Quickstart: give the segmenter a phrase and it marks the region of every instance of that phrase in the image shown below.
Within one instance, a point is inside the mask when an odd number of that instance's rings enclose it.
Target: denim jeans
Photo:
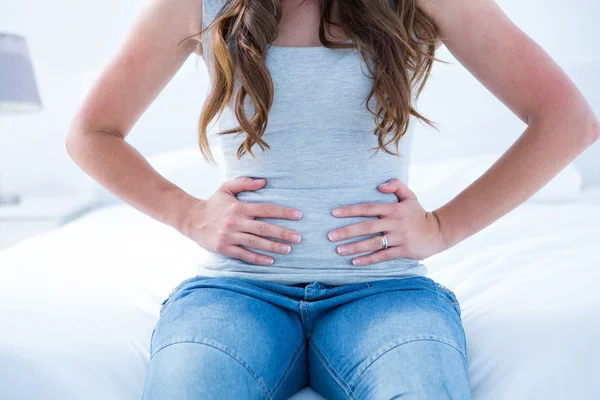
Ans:
[[[143,394],[143,400],[192,399],[286,399],[307,385],[327,399],[472,399],[467,368],[466,340],[461,321],[461,310],[455,295],[448,289],[427,277],[409,277],[335,286],[315,282],[291,286],[244,278],[195,276],[182,282],[162,304],[159,320],[153,332],[150,347],[150,361]]]

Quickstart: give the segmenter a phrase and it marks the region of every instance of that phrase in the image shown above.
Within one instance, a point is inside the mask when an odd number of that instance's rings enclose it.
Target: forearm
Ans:
[[[479,178],[448,203],[434,211],[439,220],[447,247],[451,247],[486,227],[520,205],[538,191],[581,153],[587,147],[596,140],[598,133],[598,121],[586,105],[563,116],[555,115],[551,118],[533,120],[514,144]]]
[[[72,129],[69,134],[66,141],[67,152],[80,168],[117,197],[149,216],[172,227],[181,232],[188,210],[198,199],[192,196],[159,174],[137,150],[117,135],[101,132],[94,132]]]

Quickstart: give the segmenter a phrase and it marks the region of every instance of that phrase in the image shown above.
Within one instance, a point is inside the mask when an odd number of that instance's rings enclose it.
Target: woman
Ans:
[[[308,384],[327,399],[470,398],[466,342],[457,299],[451,291],[427,277],[423,259],[448,249],[474,234],[524,202],[599,137],[599,124],[584,98],[565,74],[534,41],[517,28],[492,0],[320,0],[155,0],[146,10],[75,116],[66,143],[70,155],[87,173],[129,204],[178,230],[212,253],[200,274],[181,283],[164,302],[152,338],[144,399],[249,398],[285,399]],[[417,119],[430,122],[415,110],[414,101],[428,78],[436,48],[443,42],[459,61],[528,125],[518,140],[485,174],[446,205],[426,211],[406,184],[412,127]],[[136,121],[193,51],[205,58],[213,84],[200,118],[201,153],[212,161],[206,133],[215,118],[230,124],[219,131],[229,179],[208,199],[196,199],[162,177],[124,139]]]

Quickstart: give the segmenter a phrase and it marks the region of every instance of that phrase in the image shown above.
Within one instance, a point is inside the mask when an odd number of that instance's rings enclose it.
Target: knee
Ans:
[[[143,398],[145,400],[212,398],[216,399],[237,398],[265,398],[265,386],[248,367],[245,363],[223,349],[210,344],[198,342],[180,342],[167,345],[161,348],[157,349],[150,361],[146,377]]]
[[[468,370],[466,358],[459,348],[443,341],[430,339],[408,341],[397,346],[383,354],[372,363],[356,382],[354,390],[358,398],[396,398],[419,399],[446,399],[459,400],[472,398],[468,376]]]

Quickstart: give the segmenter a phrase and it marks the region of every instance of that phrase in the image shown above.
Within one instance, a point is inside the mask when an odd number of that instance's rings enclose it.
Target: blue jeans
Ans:
[[[451,291],[427,277],[409,277],[335,286],[315,282],[292,286],[242,278],[196,276],[184,281],[172,291],[161,307],[159,320],[153,332],[150,347],[150,361],[143,394],[143,400],[193,399],[287,399],[308,384],[327,399],[472,399],[467,369],[466,342],[457,299]]]

